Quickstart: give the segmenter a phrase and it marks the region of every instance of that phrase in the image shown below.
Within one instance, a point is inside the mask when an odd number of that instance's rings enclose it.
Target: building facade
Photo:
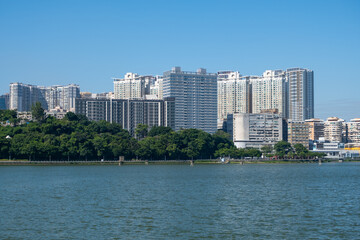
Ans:
[[[284,139],[284,131],[283,133],[284,122],[282,116],[278,114],[266,113],[257,114],[241,113],[237,113],[233,114],[229,114],[227,119],[232,118],[232,121],[228,122],[233,124],[232,126],[228,126],[228,133],[232,133],[233,137],[234,144],[239,148],[248,148],[246,147],[260,148],[266,145],[270,145],[274,146],[278,142]]]
[[[308,126],[304,121],[300,121],[288,120],[287,125],[287,131],[288,135],[287,138],[288,142],[292,145],[299,144],[301,144],[308,149],[309,149],[309,131]]]
[[[355,143],[360,144],[360,118],[354,118],[356,119],[351,119],[350,122],[347,123],[347,142],[350,143]]]
[[[114,98],[117,99],[130,99],[141,98],[145,96],[146,94],[150,94],[150,86],[153,82],[156,79],[152,76],[142,76],[135,73],[126,73],[123,79],[114,78]]]
[[[300,68],[292,68],[286,70],[287,79],[288,83],[288,105],[289,103],[288,112],[288,118],[297,121],[304,121],[308,119],[314,118],[314,75],[312,70]]]
[[[315,141],[320,139],[320,138],[324,137],[324,121],[320,119],[318,119],[312,118],[314,119],[309,119],[305,120],[305,122],[308,126],[309,130],[309,140]]]
[[[214,133],[217,128],[217,74],[206,73],[206,69],[198,69],[197,72],[188,72],[182,71],[180,67],[175,67],[170,71],[164,72],[163,79],[163,97],[174,97],[176,102],[175,105],[175,130],[179,130],[183,128],[194,128],[203,130],[209,133]]]
[[[337,117],[328,117],[324,124],[324,137],[326,141],[335,142],[343,142],[344,121],[344,120]]]
[[[30,111],[32,106],[37,102],[40,102],[42,106],[45,110],[52,109],[59,107],[65,110],[70,111],[75,111],[75,99],[80,97],[80,89],[78,85],[72,84],[65,86],[55,86],[45,87],[26,84],[20,83],[10,83],[10,109],[16,109],[21,112]]]
[[[270,109],[278,109],[279,113],[282,117],[288,117],[287,102],[287,84],[285,71],[279,70],[271,71],[273,70],[268,70],[264,72],[262,77],[252,78],[250,82],[251,82],[252,96],[252,113],[259,113],[263,110]]]
[[[78,85],[74,84],[68,84],[70,85],[62,86],[55,86],[47,87],[46,90],[46,96],[48,104],[48,109],[50,110],[59,107],[66,111],[75,111],[75,99],[81,97],[80,92],[80,88]]]
[[[11,83],[10,86],[10,100],[9,107],[12,111],[13,110],[17,109],[17,111],[22,112],[30,111],[32,106],[33,105],[37,102],[40,102],[42,106],[44,109],[48,109],[48,103],[46,99],[46,95],[47,91],[45,87],[42,87],[33,85],[18,83]]]
[[[10,96],[7,92],[7,94],[1,95],[0,98],[0,110],[4,110],[9,109],[9,102]]]
[[[218,73],[217,89],[218,107],[218,119],[222,122],[226,119],[228,114],[237,113],[251,113],[250,88],[249,79],[242,77],[239,72],[223,71]]]
[[[156,75],[155,80],[150,86],[150,95],[156,96],[158,99],[162,99],[163,97],[163,80],[162,76],[157,76]]]
[[[146,124],[150,128],[154,126],[167,126],[173,129],[175,128],[175,102],[174,98],[166,98],[163,100],[158,99],[154,100],[128,99],[92,99],[78,98],[76,101],[76,105],[75,112],[78,114],[84,115],[90,120],[98,121],[103,120],[113,123],[121,124],[123,128],[128,130],[134,137],[135,133],[135,130],[138,124]]]

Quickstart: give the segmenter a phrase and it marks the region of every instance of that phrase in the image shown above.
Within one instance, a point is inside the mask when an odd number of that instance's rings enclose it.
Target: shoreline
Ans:
[[[241,165],[248,164],[291,164],[312,163],[319,164],[319,160],[295,159],[273,160],[239,160],[231,160],[226,162],[222,162],[218,160],[155,160],[151,160],[145,161],[141,160],[135,161],[77,161],[39,161],[17,160],[0,160],[0,166],[73,166],[96,165],[117,165],[121,166],[126,165],[196,165],[217,164],[221,165],[232,164],[237,164]],[[360,159],[346,159],[342,160],[338,159],[321,159],[321,163],[348,162],[360,162]]]

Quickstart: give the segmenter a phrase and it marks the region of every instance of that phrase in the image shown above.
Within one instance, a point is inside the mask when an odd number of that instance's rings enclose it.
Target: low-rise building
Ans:
[[[328,117],[324,124],[324,136],[326,141],[333,142],[343,142],[344,121],[344,120],[337,117]]]
[[[351,119],[350,122],[347,123],[347,142],[350,143],[356,143],[360,144],[360,118],[354,118],[356,119]]]
[[[288,142],[292,145],[298,144],[302,144],[305,147],[309,149],[309,131],[308,126],[304,121],[300,121],[288,120],[287,125],[287,130],[288,134],[287,138]]]
[[[305,120],[305,122],[308,126],[309,130],[309,140],[315,141],[320,139],[320,138],[324,137],[324,121],[320,119],[312,118],[314,119],[309,119]]]
[[[227,128],[228,133],[233,135],[233,140],[235,145],[239,148],[247,148],[251,147],[256,148],[260,148],[266,145],[270,145],[274,146],[278,142],[284,139],[283,129],[284,123],[283,119],[280,114],[264,113],[255,114],[245,113],[237,113],[233,114],[229,114],[227,118],[228,124]]]
[[[45,111],[46,116],[52,116],[58,119],[63,119],[67,113],[68,111],[65,110],[58,106],[53,109]]]
[[[84,115],[90,120],[96,120],[94,121],[105,120],[114,123],[118,123],[122,125],[123,128],[128,130],[134,137],[135,133],[135,129],[138,124],[146,124],[150,128],[153,126],[167,126],[173,129],[175,128],[175,98],[165,98],[164,100],[156,99],[151,100],[139,99],[86,99],[80,98],[76,100],[76,113]]]

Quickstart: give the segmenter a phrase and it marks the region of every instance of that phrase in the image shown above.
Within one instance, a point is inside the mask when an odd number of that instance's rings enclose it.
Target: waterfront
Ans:
[[[0,166],[0,209],[2,217],[0,219],[0,232],[3,239],[173,239],[220,238],[231,239],[235,238],[288,239],[354,239],[358,237],[358,230],[360,223],[360,187],[360,163],[348,163],[298,164],[196,165],[192,167],[185,165],[80,166]]]

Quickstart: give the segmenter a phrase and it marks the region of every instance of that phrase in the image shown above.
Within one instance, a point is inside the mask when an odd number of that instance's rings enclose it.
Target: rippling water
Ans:
[[[0,166],[0,239],[191,239],[245,239],[354,239],[359,238],[360,220],[360,163],[335,163],[329,164],[275,164],[239,165],[196,165],[192,167],[186,165],[110,166]]]

